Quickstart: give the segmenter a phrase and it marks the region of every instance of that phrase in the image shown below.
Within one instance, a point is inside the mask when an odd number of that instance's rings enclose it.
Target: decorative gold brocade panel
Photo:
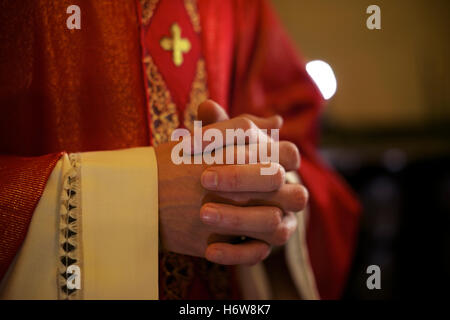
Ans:
[[[197,118],[197,111],[199,104],[208,99],[208,92],[207,88],[206,73],[205,62],[202,58],[197,62],[196,73],[192,86],[190,94],[190,100],[186,108],[184,115],[184,126],[190,130],[193,130],[193,123]]]
[[[226,299],[230,297],[230,270],[224,266],[208,262],[204,259],[187,256],[165,251],[160,251],[160,260],[161,291],[166,299],[185,299],[196,276],[201,279],[212,296],[217,299]],[[177,107],[173,101],[171,94],[162,76],[150,55],[145,55],[144,60],[150,113],[152,137],[152,145],[156,146],[162,143],[168,142],[174,129],[178,128],[181,124]],[[197,62],[195,75],[190,92],[189,99],[183,115],[183,124],[188,130],[193,130],[193,123],[197,118],[198,105],[208,98],[206,67],[204,58],[200,58]],[[194,29],[198,34],[201,30],[200,21],[195,0],[185,0],[184,4]],[[142,21],[144,25],[149,23],[159,0],[140,0],[142,8]]]
[[[179,122],[176,105],[173,103],[170,92],[169,92],[165,83],[151,57],[149,55],[144,58],[145,70],[147,78],[148,103],[151,120],[150,124],[152,135],[152,145],[155,146],[169,141],[172,131],[179,126]]]

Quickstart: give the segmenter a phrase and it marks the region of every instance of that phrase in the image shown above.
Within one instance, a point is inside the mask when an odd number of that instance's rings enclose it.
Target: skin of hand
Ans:
[[[308,196],[307,190],[302,185],[289,185],[284,183],[285,171],[298,169],[300,158],[297,148],[290,142],[279,142],[280,164],[276,164],[276,174],[266,176],[260,174],[261,166],[268,166],[260,163],[240,165],[173,164],[171,157],[172,149],[177,142],[164,143],[155,148],[158,165],[160,236],[162,247],[168,251],[194,256],[204,257],[213,262],[229,265],[240,264],[252,265],[261,261],[268,256],[272,245],[284,245],[298,226],[294,213],[305,208]],[[229,120],[223,110],[212,101],[205,101],[199,108],[199,119],[204,120],[208,128],[216,128],[223,131],[227,128],[280,128],[282,120],[278,117],[262,118],[243,116]],[[241,243],[232,243],[219,239],[223,236],[245,236],[252,239]],[[248,153],[248,146],[240,146],[230,145],[223,148],[247,148]]]

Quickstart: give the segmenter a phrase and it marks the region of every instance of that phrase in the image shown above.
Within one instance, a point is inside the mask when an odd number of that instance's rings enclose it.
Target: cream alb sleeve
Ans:
[[[149,147],[111,151],[91,152],[66,155],[61,158],[52,173],[33,216],[27,236],[21,249],[0,286],[0,298],[13,299],[158,299],[158,190],[157,167],[154,149]]]

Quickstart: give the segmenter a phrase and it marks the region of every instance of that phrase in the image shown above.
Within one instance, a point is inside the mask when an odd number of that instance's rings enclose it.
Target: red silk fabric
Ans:
[[[139,26],[140,20],[137,13],[137,5],[134,1],[84,0],[77,1],[81,11],[81,30],[67,30],[66,20],[69,16],[66,12],[67,7],[75,3],[68,0],[55,1],[41,0],[10,1],[0,0],[0,153],[27,156],[34,156],[61,151],[74,152],[124,148],[148,145],[150,141],[146,107],[145,86],[142,69]]]
[[[61,154],[57,153],[38,157],[29,158],[17,157],[0,156],[0,279],[3,277],[21,245],[27,232],[32,215],[44,189],[48,178]]]
[[[67,0],[56,1],[34,0],[14,1],[0,0],[0,147],[2,171],[0,178],[0,202],[0,252],[13,252],[4,260],[0,260],[0,270],[6,270],[25,236],[32,212],[41,194],[51,169],[59,156],[49,155],[44,157],[24,159],[5,155],[37,156],[63,151],[71,152],[114,149],[149,145],[150,141],[144,76],[142,70],[142,55],[138,1],[78,0],[82,13],[82,30],[71,30],[66,29],[66,8],[73,3]],[[306,73],[303,62],[299,59],[266,0],[199,0],[198,5],[202,30],[200,46],[205,59],[210,96],[221,104],[233,115],[245,112],[263,116],[280,113],[286,121],[280,137],[296,142],[303,156],[300,173],[310,192],[311,213],[307,239],[314,271],[317,278],[320,293],[323,298],[338,298],[342,291],[350,264],[356,235],[359,207],[353,195],[341,180],[319,160],[316,154],[316,125],[321,103],[320,94]],[[21,228],[7,229],[17,219],[21,220]],[[29,188],[29,182],[38,182],[39,188]]]
[[[141,67],[139,33],[139,20],[136,3],[132,1],[86,0],[76,1],[81,9],[82,30],[68,30],[66,26],[66,8],[74,3],[67,0],[56,1],[34,0],[14,1],[0,0],[0,227],[0,280],[6,271],[25,238],[32,215],[44,189],[48,177],[63,150],[70,152],[113,149],[149,145],[149,133],[145,100],[144,81]]]

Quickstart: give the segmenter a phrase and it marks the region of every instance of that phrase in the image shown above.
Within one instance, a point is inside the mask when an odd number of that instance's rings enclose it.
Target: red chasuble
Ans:
[[[216,99],[233,117],[244,112],[262,116],[281,114],[285,121],[279,138],[295,142],[302,153],[300,176],[310,192],[310,215],[307,237],[310,256],[321,298],[339,298],[345,283],[353,252],[360,208],[352,193],[341,179],[323,164],[316,154],[317,121],[322,101],[320,94],[306,72],[304,66],[266,0],[195,0],[78,1],[81,11],[81,30],[68,30],[66,26],[67,8],[72,1],[16,1],[0,0],[0,234],[0,277],[4,276],[26,235],[30,220],[50,174],[61,153],[125,148],[165,143],[174,128],[181,126],[190,127],[196,116],[196,106],[206,98]],[[226,289],[228,282],[221,274],[229,274],[229,269],[179,255],[163,254],[161,258],[161,297],[208,298],[236,297],[234,289]]]

